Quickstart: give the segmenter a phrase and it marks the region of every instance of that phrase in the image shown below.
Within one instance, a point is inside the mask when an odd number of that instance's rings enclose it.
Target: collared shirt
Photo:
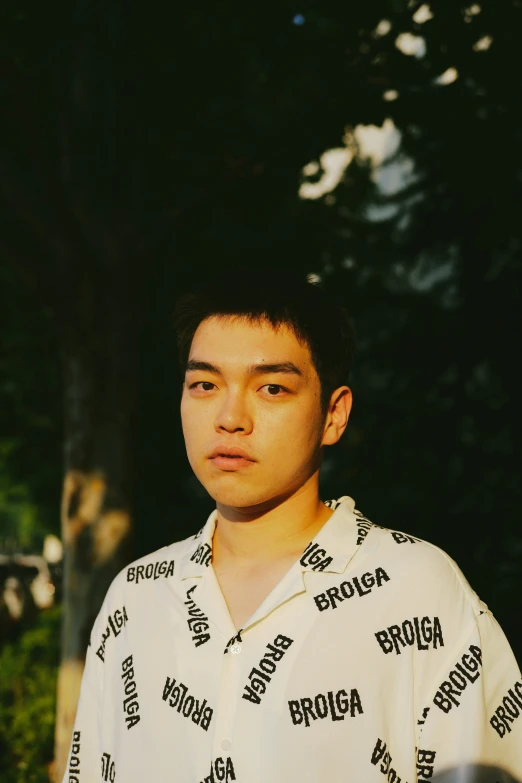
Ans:
[[[439,774],[458,769],[460,774],[443,780],[490,780],[479,767],[497,768],[490,781],[503,780],[500,769],[522,781],[522,677],[510,646],[495,618],[469,585],[454,561],[438,548],[412,536],[375,525],[356,509],[354,500],[347,496],[325,503],[335,511],[295,563],[239,631],[234,626],[212,566],[212,541],[218,513],[214,511],[198,534],[157,551],[131,564],[114,579],[93,628],[64,783],[149,783],[268,783],[348,783],[407,783],[439,779]],[[477,767],[477,777],[469,776],[469,764]]]

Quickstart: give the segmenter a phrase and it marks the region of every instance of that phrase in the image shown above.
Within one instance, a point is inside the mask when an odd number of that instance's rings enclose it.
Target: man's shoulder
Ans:
[[[105,603],[112,604],[120,602],[129,596],[129,591],[141,587],[152,585],[160,580],[166,580],[171,584],[177,580],[182,559],[188,554],[198,535],[197,533],[153,551],[131,562],[120,571],[113,580],[106,594]]]
[[[438,546],[424,539],[406,532],[382,526],[372,523],[371,533],[368,537],[365,548],[367,556],[379,561],[379,565],[395,574],[397,579],[408,589],[417,590],[423,593],[437,591],[453,600],[460,600],[471,605],[478,614],[485,606],[473,589],[459,566],[447,552]]]

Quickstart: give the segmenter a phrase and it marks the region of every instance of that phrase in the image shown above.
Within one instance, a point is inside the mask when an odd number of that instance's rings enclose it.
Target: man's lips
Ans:
[[[242,458],[249,461],[254,462],[254,458],[250,455],[244,450],[238,447],[234,446],[217,446],[212,452],[209,456],[210,460],[218,457],[235,458]]]
[[[234,470],[254,464],[255,460],[244,450],[238,447],[232,446],[223,446],[215,448],[213,452],[208,456],[216,467],[227,470]]]

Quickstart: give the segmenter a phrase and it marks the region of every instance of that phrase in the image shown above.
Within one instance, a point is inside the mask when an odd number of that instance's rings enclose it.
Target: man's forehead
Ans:
[[[228,339],[232,341],[238,339],[242,340],[247,339],[253,342],[257,341],[268,344],[284,343],[289,344],[295,344],[296,348],[307,348],[307,346],[299,341],[290,325],[283,323],[276,325],[265,319],[248,320],[244,317],[238,316],[212,316],[201,322],[195,333],[192,343],[205,341],[212,342]]]
[[[203,321],[198,327],[192,341],[189,358],[205,356],[208,361],[216,360],[227,361],[236,364],[251,364],[255,362],[273,363],[291,360],[299,364],[304,370],[311,361],[310,351],[306,343],[299,341],[291,327],[284,323],[276,326],[265,320],[248,321],[239,317],[212,317]]]

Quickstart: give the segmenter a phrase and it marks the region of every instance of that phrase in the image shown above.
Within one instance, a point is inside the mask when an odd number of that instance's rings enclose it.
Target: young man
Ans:
[[[236,780],[240,783],[316,783],[511,780],[522,779],[522,677],[502,629],[445,552],[414,537],[370,523],[348,495],[325,503],[318,496],[319,474],[324,448],[339,441],[347,425],[353,399],[347,382],[353,357],[353,340],[348,316],[315,285],[280,280],[276,284],[228,282],[186,295],[177,305],[178,344],[184,377],[180,412],[188,457],[195,474],[217,505],[198,534],[137,560],[114,580],[93,628],[65,782],[121,781],[125,783],[195,783]]]

